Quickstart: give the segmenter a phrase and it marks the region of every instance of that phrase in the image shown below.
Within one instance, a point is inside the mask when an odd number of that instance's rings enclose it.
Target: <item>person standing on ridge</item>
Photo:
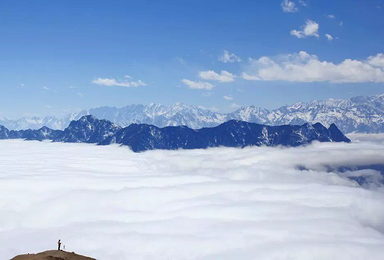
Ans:
[[[57,243],[58,243],[58,250],[60,251],[61,244],[61,240],[59,239]]]

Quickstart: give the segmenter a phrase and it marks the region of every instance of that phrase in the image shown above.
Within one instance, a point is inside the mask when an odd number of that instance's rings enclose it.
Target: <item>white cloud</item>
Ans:
[[[308,82],[319,82],[326,81],[334,83],[348,83],[371,82],[384,82],[384,54],[379,54],[369,57],[365,60],[357,60],[347,59],[337,64],[326,61],[322,61],[315,55],[311,55],[303,51],[297,54],[282,55],[273,59],[269,57],[262,57],[256,60],[251,60],[246,75],[249,76],[243,78],[251,80],[277,81]]]
[[[384,145],[384,133],[374,134],[369,134],[355,133],[351,133],[346,136],[353,142],[371,142],[375,144],[380,144]]]
[[[314,21],[310,20],[307,20],[303,30],[300,31],[296,30],[292,30],[290,33],[290,34],[299,38],[305,38],[309,36],[313,36],[318,38],[319,36],[318,32],[319,28],[319,24]]]
[[[77,95],[81,97],[85,97],[84,96],[81,92],[78,92]]]
[[[246,80],[258,80],[260,79],[256,76],[252,76],[245,72],[242,73],[242,78]]]
[[[47,105],[45,105],[46,108],[51,109],[52,107],[53,106]]]
[[[325,35],[328,40],[329,41],[333,41],[333,37],[329,34],[325,34]]]
[[[210,90],[214,88],[214,85],[208,82],[197,81],[193,81],[186,79],[182,79],[181,81],[185,84],[191,89],[203,89]]]
[[[133,77],[129,75],[125,75],[124,77],[130,79]]]
[[[222,70],[220,74],[219,74],[211,70],[207,71],[203,71],[199,73],[199,77],[205,80],[211,80],[223,82],[233,82],[235,77],[233,74],[227,71]]]
[[[213,112],[217,112],[221,110],[220,109],[216,107],[212,106],[214,107],[208,107],[208,108],[203,106],[199,106],[200,109],[208,110]]]
[[[224,63],[230,63],[237,62],[241,62],[241,59],[233,53],[231,54],[226,50],[223,51],[225,52],[221,55],[220,55],[218,60]]]
[[[241,106],[235,103],[232,103],[231,106],[231,108],[236,108],[236,109],[241,107]]]
[[[237,91],[241,93],[244,93],[244,90],[238,88]]]
[[[201,95],[203,95],[203,97],[211,97],[212,95],[212,93],[210,92],[205,92]]]
[[[384,145],[363,142],[350,144],[332,143],[315,143],[306,147],[290,148],[272,148],[264,147],[237,149],[224,148],[184,151],[155,151],[136,154],[123,147],[26,141],[1,141],[0,154],[2,165],[0,169],[0,212],[1,216],[0,253],[2,259],[11,259],[15,254],[41,251],[52,248],[52,244],[60,238],[68,251],[91,256],[98,259],[154,259],[158,260],[193,259],[217,260],[258,259],[365,259],[380,260],[384,253],[384,195],[381,188],[373,189],[364,189],[355,182],[348,180],[345,176],[369,176],[373,181],[381,176],[375,171],[352,171],[341,173],[334,169],[343,166],[353,168],[363,165],[383,164],[384,158]],[[15,158],[23,158],[22,164]],[[45,163],[40,162],[43,154]]]
[[[110,87],[114,86],[127,87],[134,87],[147,86],[147,84],[140,80],[136,81],[121,81],[119,82],[112,78],[99,78],[97,79],[92,81],[93,84]]]
[[[281,5],[283,12],[297,12],[298,10],[298,9],[295,4],[294,2],[288,0],[284,0],[281,4]]]
[[[74,89],[77,87],[75,86],[70,86],[67,88]]]
[[[49,91],[51,89],[49,87],[43,86],[42,88],[45,90]]]
[[[343,26],[343,21],[342,21],[338,24],[341,26]]]
[[[331,14],[325,16],[330,19],[335,19],[335,16]]]
[[[376,56],[372,56],[368,57],[368,63],[373,66],[376,67],[383,69],[384,69],[384,54],[382,53],[377,54]]]
[[[306,7],[307,5],[307,3],[305,1],[301,0],[299,0],[299,2],[302,6]]]
[[[223,96],[223,99],[228,100],[228,101],[233,100],[233,97],[229,96],[225,96],[227,95]]]

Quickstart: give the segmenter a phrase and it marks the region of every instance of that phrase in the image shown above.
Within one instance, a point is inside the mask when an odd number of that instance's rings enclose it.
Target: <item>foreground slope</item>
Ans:
[[[96,260],[93,258],[87,257],[68,252],[55,250],[50,250],[52,251],[47,251],[36,254],[30,254],[20,255],[13,258],[10,260]]]

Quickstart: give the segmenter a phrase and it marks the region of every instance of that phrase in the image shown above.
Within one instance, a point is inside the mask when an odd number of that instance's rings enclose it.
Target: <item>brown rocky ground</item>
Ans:
[[[76,254],[72,252],[72,253],[68,252],[55,250],[50,250],[52,251],[47,251],[35,254],[30,254],[20,255],[13,258],[10,260],[96,260],[96,259],[79,255]]]

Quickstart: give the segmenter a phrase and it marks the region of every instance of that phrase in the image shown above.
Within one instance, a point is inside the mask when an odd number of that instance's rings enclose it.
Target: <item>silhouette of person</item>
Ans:
[[[58,250],[60,251],[61,244],[61,240],[59,239],[57,243],[58,243]]]

